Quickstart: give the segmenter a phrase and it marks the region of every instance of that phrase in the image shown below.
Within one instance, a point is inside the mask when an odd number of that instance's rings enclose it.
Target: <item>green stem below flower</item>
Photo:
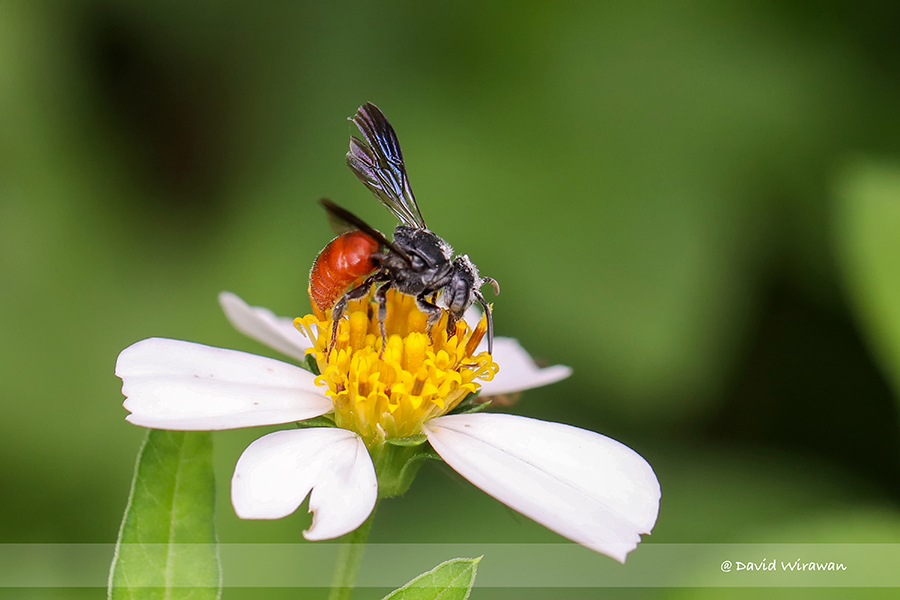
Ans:
[[[358,572],[375,513],[375,508],[372,513],[364,523],[354,531],[343,536],[338,540],[340,547],[333,575],[329,600],[350,600],[353,593]]]

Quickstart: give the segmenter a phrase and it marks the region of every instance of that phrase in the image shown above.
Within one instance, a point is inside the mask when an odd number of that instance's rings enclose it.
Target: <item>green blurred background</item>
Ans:
[[[126,423],[113,367],[119,350],[145,337],[163,336],[275,355],[231,329],[217,307],[216,294],[225,289],[286,316],[306,313],[307,268],[331,235],[316,199],[327,195],[385,231],[395,223],[344,165],[352,113],[366,100],[380,105],[399,132],[414,188],[429,225],[503,284],[495,309],[498,334],[518,337],[537,358],[575,367],[571,380],[525,394],[512,412],[589,427],[627,443],[650,460],[664,492],[658,525],[646,542],[900,542],[900,111],[900,9],[885,2],[642,2],[267,3],[263,2],[0,1],[0,541],[7,543],[101,543],[115,540],[142,431]],[[481,494],[440,464],[426,468],[406,497],[383,503],[372,536],[378,542],[553,542],[561,539]],[[297,542],[309,518],[301,512],[277,522],[242,522],[230,510],[228,483],[237,456],[262,429],[215,434],[222,542]],[[607,589],[601,596],[629,598],[708,598],[717,590]],[[103,597],[101,590],[0,590],[11,597]],[[226,598],[299,598],[304,590],[227,590]],[[517,591],[515,597],[595,597],[597,590]],[[805,590],[812,597],[842,597],[846,590]],[[513,597],[482,588],[472,598]],[[779,590],[757,590],[745,597],[779,596]],[[891,590],[868,590],[868,597],[893,596]],[[785,597],[803,597],[804,590],[782,590]]]

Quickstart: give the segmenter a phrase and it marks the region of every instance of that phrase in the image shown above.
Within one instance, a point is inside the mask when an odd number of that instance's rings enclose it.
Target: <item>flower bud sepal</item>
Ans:
[[[373,461],[378,481],[379,498],[388,498],[401,495],[407,491],[424,460],[431,458],[439,458],[428,443],[424,433],[402,438],[389,438],[384,440],[376,441],[369,445],[369,451]]]

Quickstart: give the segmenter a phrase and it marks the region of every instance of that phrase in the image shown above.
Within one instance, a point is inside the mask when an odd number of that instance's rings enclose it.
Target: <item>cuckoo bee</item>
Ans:
[[[481,292],[482,285],[491,284],[496,295],[500,287],[494,278],[480,276],[476,267],[466,254],[454,256],[451,246],[427,227],[411,189],[397,135],[384,114],[374,104],[366,103],[358,109],[352,120],[362,134],[362,139],[351,136],[350,149],[346,156],[348,166],[357,177],[399,221],[390,241],[380,232],[349,211],[326,199],[321,201],[338,236],[320,252],[310,272],[309,291],[311,299],[322,315],[330,310],[333,321],[332,344],[336,337],[338,323],[345,312],[349,301],[367,296],[374,287],[382,338],[387,311],[387,292],[391,289],[414,297],[418,308],[428,316],[428,332],[439,320],[444,309],[448,314],[448,330],[452,331],[467,309],[477,300],[487,315],[488,352],[492,351],[493,329],[491,309]]]

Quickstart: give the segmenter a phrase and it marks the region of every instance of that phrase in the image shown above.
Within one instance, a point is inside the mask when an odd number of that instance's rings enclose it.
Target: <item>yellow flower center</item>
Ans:
[[[481,381],[490,381],[499,369],[488,352],[474,353],[486,331],[487,323],[484,315],[473,331],[462,319],[448,332],[448,316],[445,311],[429,336],[427,329],[427,316],[419,310],[413,297],[391,291],[387,292],[386,345],[381,336],[376,303],[372,296],[348,303],[347,317],[339,321],[335,343],[331,341],[333,321],[324,315],[308,315],[295,319],[295,325],[313,341],[314,347],[306,352],[314,355],[320,371],[317,382],[324,382],[328,387],[326,394],[333,400],[335,421],[338,426],[359,433],[368,445],[382,442],[388,438],[404,438],[421,432],[422,424],[429,419],[450,412],[469,394],[478,391]]]

